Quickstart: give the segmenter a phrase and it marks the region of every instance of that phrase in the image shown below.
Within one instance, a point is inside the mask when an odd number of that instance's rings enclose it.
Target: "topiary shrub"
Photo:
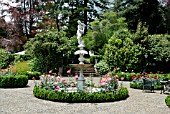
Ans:
[[[25,87],[27,85],[28,81],[28,76],[22,75],[11,75],[9,76],[0,76],[0,88],[10,88]]]
[[[129,97],[127,88],[122,87],[120,90],[115,93],[111,92],[104,93],[100,92],[92,92],[94,93],[86,92],[67,92],[61,91],[61,92],[49,90],[44,89],[37,86],[34,86],[33,93],[35,97],[42,99],[58,102],[62,102],[77,103],[90,102],[88,103],[105,102],[111,102],[123,100]]]
[[[170,109],[170,95],[168,95],[165,99],[166,106],[167,105]]]

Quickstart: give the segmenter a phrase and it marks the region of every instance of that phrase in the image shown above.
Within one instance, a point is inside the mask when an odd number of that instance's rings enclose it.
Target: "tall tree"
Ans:
[[[97,17],[99,18],[100,17],[102,12],[105,12],[108,8],[109,0],[69,0],[69,4],[68,5],[70,12],[68,26],[68,36],[72,36],[76,34],[76,29],[78,29],[74,26],[77,25],[77,21],[79,20],[83,21],[83,23],[87,25],[86,29],[85,27],[85,32],[86,34],[87,27],[89,27],[89,23],[91,22]]]
[[[147,25],[149,34],[161,33],[165,33],[167,32],[165,24],[166,24],[165,11],[161,6],[158,0],[122,0],[120,1],[116,0],[112,3],[114,3],[113,8],[113,10],[119,13],[120,15],[125,17],[128,24],[129,29],[134,32],[136,32],[139,21],[140,22],[142,23],[141,26],[143,27],[145,23]]]

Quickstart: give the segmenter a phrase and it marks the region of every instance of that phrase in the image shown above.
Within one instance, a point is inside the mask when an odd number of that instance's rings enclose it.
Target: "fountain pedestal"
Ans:
[[[83,73],[83,68],[80,68],[80,73],[79,71],[80,74],[78,80],[78,91],[84,91],[85,81]]]

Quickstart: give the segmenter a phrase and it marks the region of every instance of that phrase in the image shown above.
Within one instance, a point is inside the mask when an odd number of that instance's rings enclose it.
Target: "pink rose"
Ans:
[[[97,86],[97,84],[94,84],[95,89]]]
[[[51,70],[50,69],[49,74],[52,74],[53,70]]]
[[[78,79],[78,75],[75,75],[74,77],[77,82]]]
[[[55,85],[53,86],[57,86],[57,82],[52,83]]]
[[[120,89],[121,88],[116,89],[119,91]]]
[[[67,74],[70,74],[71,72],[71,67],[67,72]]]
[[[58,90],[61,88],[58,86],[55,88]]]
[[[102,78],[101,83],[106,81],[107,80],[103,79]]]
[[[116,79],[116,82],[120,81],[118,80],[120,79]]]
[[[101,82],[100,85],[103,86],[107,83],[104,82]]]
[[[121,77],[121,81],[125,80],[124,79],[124,77]]]
[[[74,83],[71,83],[70,86],[73,87],[74,85]]]
[[[111,81],[113,79],[109,77],[108,80],[109,81]]]
[[[115,75],[114,78],[118,78],[118,75]]]

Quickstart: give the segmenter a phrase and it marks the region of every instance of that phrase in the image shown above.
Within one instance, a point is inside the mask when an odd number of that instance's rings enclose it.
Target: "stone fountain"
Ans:
[[[91,64],[84,64],[84,55],[89,53],[85,50],[84,51],[85,44],[84,46],[84,42],[81,38],[82,34],[84,34],[84,30],[86,26],[83,22],[82,24],[80,20],[77,21],[78,23],[77,38],[78,42],[79,46],[78,44],[79,49],[80,50],[78,50],[73,54],[78,55],[79,55],[78,61],[79,59],[79,64],[72,64],[72,67],[75,67],[80,69],[79,73],[78,84],[78,91],[84,91],[85,79],[83,73],[83,68],[89,67],[93,65]]]

